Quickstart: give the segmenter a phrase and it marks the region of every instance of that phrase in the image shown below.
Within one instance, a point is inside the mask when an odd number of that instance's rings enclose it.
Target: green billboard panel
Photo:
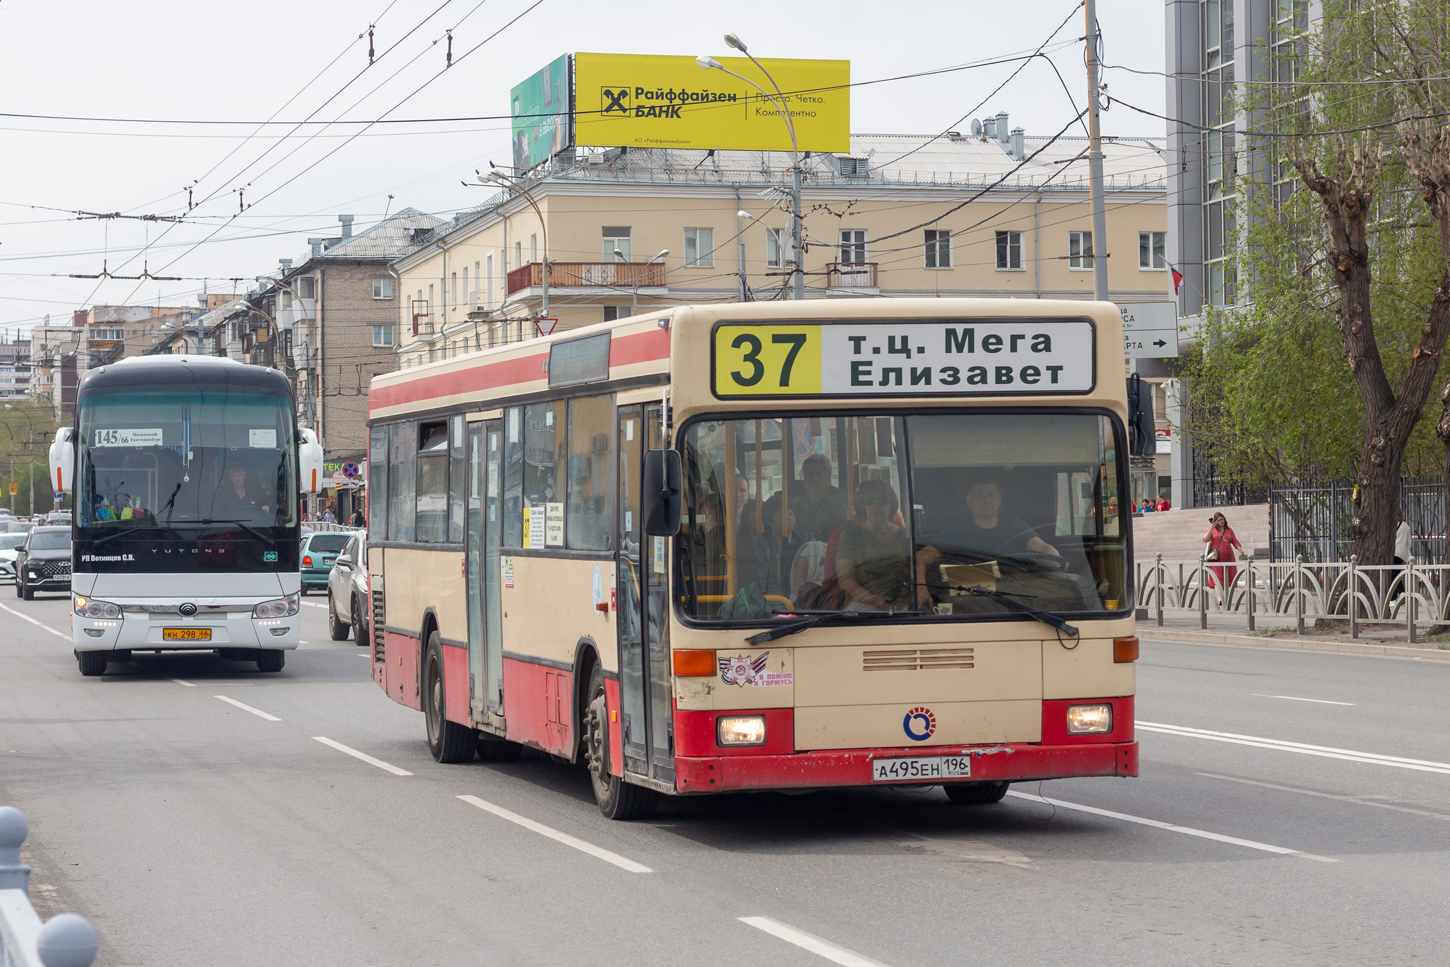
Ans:
[[[561,56],[511,90],[511,102],[513,166],[517,170],[531,169],[572,145],[570,98],[570,59],[567,54]]]

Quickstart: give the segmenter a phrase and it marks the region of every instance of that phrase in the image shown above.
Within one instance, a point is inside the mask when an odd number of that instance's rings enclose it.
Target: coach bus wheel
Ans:
[[[961,805],[973,805],[999,803],[1005,796],[1010,785],[1008,781],[980,781],[976,782],[950,783],[943,786],[950,802]]]
[[[600,665],[595,664],[591,672],[584,726],[585,757],[597,803],[604,817],[616,820],[629,820],[646,817],[653,812],[656,802],[655,795],[651,790],[625,782],[622,778],[610,774],[608,762],[609,738],[603,671]]]
[[[105,673],[108,662],[108,653],[101,651],[77,651],[76,655],[81,675],[89,677],[100,676]]]
[[[429,748],[435,760],[441,763],[467,762],[473,758],[478,737],[477,730],[447,720],[441,640],[436,630],[429,634],[425,666],[423,700]]]
[[[340,621],[336,612],[335,602],[330,591],[328,597],[328,623],[330,639],[334,641],[344,641],[348,638],[349,626]]]
[[[273,649],[257,651],[255,659],[259,672],[272,673],[281,671],[285,664],[285,652]]]

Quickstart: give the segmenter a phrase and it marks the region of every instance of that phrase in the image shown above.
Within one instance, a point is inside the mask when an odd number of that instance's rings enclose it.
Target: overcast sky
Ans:
[[[1035,49],[1067,17],[1049,49],[1069,91],[1041,60],[1033,63],[973,116],[1006,112],[1030,134],[1054,134],[1084,101],[1083,15],[1075,0],[907,0],[903,3],[748,0],[698,5],[645,0],[618,4],[559,0],[251,0],[244,4],[191,0],[0,0],[0,109],[10,114],[228,121],[375,118],[405,100],[389,117],[416,118],[505,115],[510,88],[561,53],[581,51],[722,56],[724,32],[739,33],[756,56],[849,59],[854,83],[967,64]],[[458,184],[491,161],[508,164],[508,121],[492,120],[375,127],[348,142],[361,126],[290,128],[235,126],[83,122],[0,116],[0,330],[26,329],[49,313],[56,324],[92,303],[194,305],[196,292],[233,289],[229,278],[251,279],[304,252],[308,236],[336,235],[338,213],[354,214],[358,231],[404,206],[447,215],[483,201],[487,190]],[[1006,64],[854,88],[850,130],[859,133],[937,133],[955,124],[1019,65]],[[1106,64],[1162,72],[1165,40],[1162,2],[1113,0],[1100,4]],[[1165,79],[1112,68],[1105,74],[1112,96],[1162,114]],[[1104,135],[1162,137],[1164,123],[1119,106],[1103,116]],[[188,184],[199,204],[186,223],[81,220],[58,209],[175,216],[186,212]],[[99,273],[105,258],[112,273],[184,276],[173,282],[71,279],[69,273]],[[447,28],[452,28],[455,66],[428,83],[444,66]],[[372,21],[379,60],[368,69],[366,30]],[[250,208],[237,218],[239,186]]]

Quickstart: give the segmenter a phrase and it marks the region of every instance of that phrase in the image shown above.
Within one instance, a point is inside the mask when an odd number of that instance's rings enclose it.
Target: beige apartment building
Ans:
[[[563,157],[424,238],[391,264],[399,279],[399,367],[406,367],[536,335],[556,324],[560,331],[663,306],[694,302],[788,298],[792,263],[789,222],[790,153],[770,152],[614,149]],[[938,296],[1092,298],[1094,254],[1109,258],[1110,299],[1123,302],[1170,301],[1173,293],[1165,256],[1165,165],[1162,140],[1139,139],[1104,142],[1108,239],[1099,247],[1092,237],[1086,138],[1029,138],[999,114],[979,136],[857,135],[849,155],[815,154],[803,159],[804,272],[807,298]]]

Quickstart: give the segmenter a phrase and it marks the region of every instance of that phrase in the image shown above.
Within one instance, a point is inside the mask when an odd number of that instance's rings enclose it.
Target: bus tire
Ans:
[[[348,625],[341,622],[337,616],[335,602],[329,590],[328,599],[328,625],[330,638],[334,641],[346,641],[350,630]]]
[[[429,749],[435,760],[441,763],[467,762],[473,758],[478,742],[477,730],[448,720],[446,716],[446,703],[441,640],[435,629],[429,635],[425,661],[423,701]]]
[[[102,676],[106,672],[108,661],[108,653],[103,651],[95,651],[77,651],[76,655],[80,672],[83,676],[90,677]]]
[[[1000,802],[1005,796],[1010,785],[1009,781],[977,781],[977,782],[946,783],[943,788],[949,800],[956,805],[982,805]]]
[[[621,777],[610,774],[608,765],[609,737],[603,670],[596,660],[591,670],[588,693],[588,702],[584,710],[584,746],[585,758],[596,800],[602,814],[607,818],[615,820],[632,820],[646,817],[654,811],[657,800],[653,791],[627,782]]]
[[[364,606],[364,602],[357,598],[353,598],[351,611],[352,619],[352,631],[356,644],[360,646],[369,646],[371,642],[370,630],[368,622],[368,612]]]
[[[285,651],[273,649],[265,649],[257,651],[255,660],[260,672],[273,673],[282,671],[285,664]]]

